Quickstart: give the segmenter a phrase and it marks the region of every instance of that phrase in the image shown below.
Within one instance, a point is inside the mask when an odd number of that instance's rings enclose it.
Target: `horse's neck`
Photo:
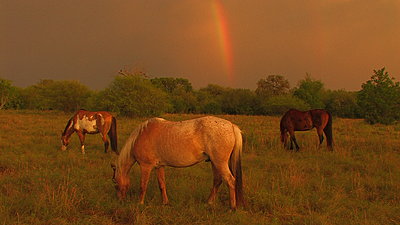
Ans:
[[[126,176],[130,173],[129,172],[136,161],[134,159],[130,158],[125,158],[123,159],[119,159],[118,162],[119,171],[121,175]]]
[[[72,125],[71,127],[70,127],[65,131],[64,135],[66,138],[70,138],[70,137],[74,132],[75,131]]]
[[[136,134],[132,134],[128,139],[120,153],[117,160],[117,164],[120,169],[120,173],[125,175],[128,174],[131,168],[134,164],[136,161],[133,156],[132,154],[133,146],[133,142],[135,142],[136,138]]]

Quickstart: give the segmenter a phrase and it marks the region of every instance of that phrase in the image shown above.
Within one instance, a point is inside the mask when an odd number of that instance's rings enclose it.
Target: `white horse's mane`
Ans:
[[[165,119],[161,118],[152,118],[147,120],[146,120],[133,130],[126,142],[119,155],[116,162],[117,168],[121,168],[125,162],[131,158],[131,150],[132,150],[137,138],[146,128],[149,122],[158,121],[165,121]]]

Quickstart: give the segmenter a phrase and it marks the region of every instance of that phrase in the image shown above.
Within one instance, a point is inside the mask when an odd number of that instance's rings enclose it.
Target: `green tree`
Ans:
[[[257,83],[257,87],[256,91],[255,91],[258,96],[265,98],[271,97],[273,96],[284,95],[288,93],[290,88],[289,81],[281,75],[269,75],[264,79],[260,79]]]
[[[223,113],[222,108],[222,97],[228,90],[228,88],[222,87],[218,85],[214,84],[209,84],[206,88],[201,88],[197,93],[196,91],[196,96],[198,104],[197,111],[201,113],[210,114],[221,114]]]
[[[23,92],[24,104],[27,108],[31,109],[48,110],[61,110],[66,112],[70,112],[75,111],[80,108],[84,108],[87,104],[87,100],[91,93],[88,87],[82,84],[78,81],[62,81],[46,80],[42,80],[37,84],[33,85],[27,88]]]
[[[195,113],[197,110],[197,106],[198,104],[197,99],[193,91],[185,91],[187,90],[181,87],[177,87],[170,95],[170,101],[172,105],[173,110],[170,112],[175,113]]]
[[[393,77],[390,77],[389,73],[385,71],[385,68],[378,70],[374,70],[374,75],[372,75],[370,80],[362,84],[362,89],[359,93],[357,98],[359,106],[361,107],[362,111],[367,122],[373,124],[375,123],[390,124],[399,119],[400,117],[400,86],[399,82],[395,82]]]
[[[306,79],[301,80],[299,83],[298,87],[294,88],[293,95],[301,99],[305,102],[312,108],[324,108],[325,106],[323,102],[324,88],[324,84],[319,80],[312,78],[310,74],[307,74],[305,78]]]
[[[196,112],[197,100],[194,94],[193,89],[191,83],[187,79],[179,78],[153,78],[151,80],[152,84],[159,88],[168,94],[170,104],[172,105],[170,113],[192,113]]]
[[[292,95],[288,94],[286,95],[282,95],[271,97],[260,103],[260,105],[261,109],[260,114],[269,115],[282,115],[287,111],[290,109],[307,110],[311,107],[310,106],[302,100]]]
[[[255,93],[253,91],[246,89],[228,89],[221,97],[221,105],[222,111],[223,113],[232,114],[253,115],[258,111],[257,108],[258,107],[257,100]]]
[[[157,116],[169,110],[171,106],[168,102],[168,97],[166,93],[152,84],[151,81],[142,76],[133,74],[123,75],[116,76],[112,83],[102,92],[98,94],[102,97],[102,104],[104,108],[118,113],[122,115],[131,117],[136,116]]]
[[[176,78],[164,77],[162,78],[155,78],[151,79],[151,82],[157,87],[163,90],[168,93],[173,93],[174,91],[175,90],[179,88],[187,92],[192,92],[193,90],[191,83],[190,84],[189,80],[182,78]]]
[[[325,108],[334,115],[337,116],[347,118],[358,118],[361,116],[360,111],[360,109],[357,102],[357,93],[355,92],[351,92],[343,90],[327,90],[324,99],[324,103],[326,106]]]
[[[9,103],[12,99],[14,96],[15,91],[15,87],[13,87],[11,81],[1,78],[0,79],[0,110],[4,108],[6,108],[7,103]]]

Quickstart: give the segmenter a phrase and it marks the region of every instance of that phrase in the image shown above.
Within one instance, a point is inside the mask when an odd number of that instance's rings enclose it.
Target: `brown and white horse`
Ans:
[[[109,146],[109,142],[107,138],[107,134],[109,135],[112,150],[118,154],[117,149],[117,136],[116,119],[108,112],[104,111],[94,112],[84,110],[80,110],[74,114],[74,115],[68,122],[61,136],[61,143],[62,145],[61,150],[66,150],[70,140],[71,135],[76,132],[79,137],[81,145],[81,150],[84,155],[85,149],[84,143],[85,139],[85,134],[95,134],[100,133],[105,147],[105,152],[107,152]]]
[[[329,150],[333,150],[332,120],[332,115],[328,111],[321,109],[315,109],[307,111],[300,111],[295,109],[291,109],[287,111],[281,119],[280,123],[281,141],[286,148],[293,149],[293,142],[296,151],[298,151],[299,147],[295,136],[294,131],[305,131],[313,129],[315,127],[317,131],[319,138],[319,142],[321,146],[324,139],[323,134],[324,132],[327,139],[327,146]],[[288,137],[287,132],[290,136],[290,147],[287,140]]]
[[[212,169],[214,177],[212,190],[208,200],[209,204],[213,203],[216,197],[217,191],[223,180],[227,183],[229,190],[231,208],[235,209],[237,205],[244,204],[243,191],[241,161],[242,147],[242,138],[241,131],[237,126],[226,120],[210,116],[178,122],[169,121],[159,118],[154,118],[146,121],[138,126],[131,134],[120,153],[115,164],[111,164],[114,170],[113,180],[116,184],[117,194],[120,199],[125,199],[130,183],[129,172],[133,165],[138,162],[141,172],[140,191],[139,202],[143,205],[151,170],[156,168],[159,187],[161,191],[163,204],[168,204],[168,198],[166,192],[164,166],[177,167],[189,167],[203,161],[210,161],[212,165]]]

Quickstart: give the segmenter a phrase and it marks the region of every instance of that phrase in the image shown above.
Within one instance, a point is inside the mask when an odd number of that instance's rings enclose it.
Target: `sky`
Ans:
[[[237,88],[255,89],[257,81],[270,75],[282,75],[289,80],[292,88],[307,74],[323,82],[328,89],[360,90],[362,83],[370,79],[373,71],[384,67],[397,81],[400,77],[400,0],[203,0],[34,0],[0,0],[0,78],[11,80],[14,86],[24,87],[38,83],[42,79],[65,80],[78,80],[92,89],[102,89],[108,86],[121,69],[132,72],[141,71],[152,77],[178,77],[188,79],[196,89],[212,84]]]

